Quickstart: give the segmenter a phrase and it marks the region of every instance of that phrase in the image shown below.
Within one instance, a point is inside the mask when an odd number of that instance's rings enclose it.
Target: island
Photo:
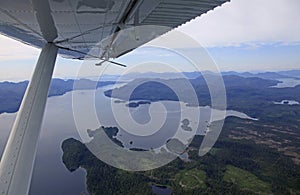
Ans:
[[[138,106],[146,104],[151,104],[151,102],[149,101],[139,101],[135,102],[131,102],[125,105],[132,108],[140,107]]]
[[[177,139],[169,139],[166,144],[171,152],[178,154],[178,158],[166,165],[157,169],[141,172],[129,172],[117,169],[104,163],[97,158],[87,149],[86,145],[73,138],[69,138],[62,143],[63,161],[68,170],[73,171],[81,167],[87,171],[87,189],[92,194],[154,194],[162,191],[166,194],[291,194],[300,194],[300,119],[300,105],[273,104],[283,100],[291,100],[300,101],[300,85],[286,88],[273,88],[279,81],[266,78],[273,74],[256,75],[261,77],[249,77],[238,75],[223,75],[227,96],[228,109],[237,110],[260,120],[251,120],[232,117],[227,117],[220,135],[212,149],[205,156],[199,156],[199,149],[205,135],[196,135],[186,149]],[[167,100],[172,101],[179,101],[177,95],[165,85],[150,79],[136,79],[121,87],[106,91],[105,95],[112,98],[116,98],[122,101],[147,101],[152,102]],[[197,94],[199,105],[195,105],[189,98],[189,93],[184,88],[180,88],[182,80],[178,79],[172,79],[164,80],[163,83],[172,83],[178,86],[186,96],[181,100],[189,105],[198,106],[206,106],[211,104],[207,86],[201,76],[190,80]],[[115,137],[118,127],[105,127],[106,134],[116,143]],[[182,119],[180,126],[185,131],[190,131],[190,123],[189,119]],[[126,92],[138,85],[129,97]],[[219,121],[215,121],[206,125],[213,126]],[[186,159],[182,159],[179,155],[187,155]],[[139,81],[144,84],[139,85]],[[208,131],[206,135],[212,133]]]
[[[65,165],[70,171],[74,171],[80,167],[84,168],[87,172],[87,185],[88,191],[92,194],[152,194],[158,188],[161,190],[165,189],[175,194],[216,194],[220,193],[237,194],[299,194],[300,190],[299,182],[300,182],[300,160],[299,156],[291,156],[288,148],[297,147],[299,144],[295,142],[300,136],[294,137],[291,142],[286,144],[285,139],[292,139],[287,135],[281,137],[283,130],[289,126],[273,127],[274,129],[271,133],[268,127],[273,124],[230,117],[226,121],[222,134],[213,148],[208,154],[202,157],[198,156],[199,147],[203,140],[203,136],[195,136],[187,150],[189,161],[185,161],[178,158],[170,163],[158,169],[142,172],[129,172],[117,169],[102,162],[91,153],[84,144],[77,140],[72,138],[65,140],[62,145],[63,153],[63,161]],[[273,141],[266,137],[262,137],[265,133],[274,134]],[[257,127],[265,126],[258,132]]]

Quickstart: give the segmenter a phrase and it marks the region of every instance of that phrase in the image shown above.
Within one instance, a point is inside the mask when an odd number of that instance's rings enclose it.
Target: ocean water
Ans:
[[[174,135],[174,132],[183,125],[183,120],[186,119],[186,126],[196,130],[196,134],[204,135],[209,128],[211,122],[223,119],[224,112],[212,109],[208,106],[204,107],[191,107],[187,106],[182,102],[165,101],[141,105],[136,108],[129,108],[125,105],[129,102],[119,102],[105,96],[103,92],[112,86],[108,86],[97,89],[96,92],[89,90],[68,92],[65,95],[52,97],[48,98],[45,115],[39,140],[30,191],[30,195],[44,195],[87,194],[86,187],[86,172],[81,168],[71,173],[65,167],[62,161],[62,154],[61,144],[66,139],[72,137],[84,142],[86,138],[78,135],[85,135],[88,129],[96,129],[100,126],[115,126],[120,128],[116,138],[120,140],[126,148],[153,148],[158,147],[165,143],[168,139]],[[5,113],[0,115],[0,149],[1,155],[5,145],[11,128],[16,115],[15,113],[9,114]],[[224,116],[233,116],[248,119],[253,119],[243,113],[235,111],[227,111]],[[87,102],[90,98],[94,98],[95,102],[91,104],[95,111],[94,114],[99,122],[92,121],[90,114],[91,109]],[[150,131],[151,133],[146,136],[133,134],[139,131],[145,134]],[[72,93],[79,93],[79,99],[72,98]],[[129,111],[129,116],[121,112],[125,110]],[[214,118],[211,120],[211,112],[215,113]],[[156,124],[163,121],[162,127]],[[127,118],[134,122],[126,122]],[[73,105],[77,105],[75,110]]]

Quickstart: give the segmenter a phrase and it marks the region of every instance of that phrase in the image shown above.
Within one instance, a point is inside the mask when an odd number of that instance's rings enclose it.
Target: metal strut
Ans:
[[[41,51],[34,73],[28,86],[15,121],[2,157],[0,165],[0,195],[15,195],[28,194],[29,192],[33,169],[36,152],[37,143],[39,136],[49,88],[57,55],[58,48],[53,43],[47,43]]]

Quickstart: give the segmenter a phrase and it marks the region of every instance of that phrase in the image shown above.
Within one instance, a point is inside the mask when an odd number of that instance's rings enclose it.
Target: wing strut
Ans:
[[[18,113],[11,132],[0,163],[0,195],[15,195],[28,194],[32,175],[37,143],[39,136],[48,93],[49,86],[51,81],[53,71],[57,55],[58,48],[53,43],[47,43],[42,50],[31,80],[28,86]]]

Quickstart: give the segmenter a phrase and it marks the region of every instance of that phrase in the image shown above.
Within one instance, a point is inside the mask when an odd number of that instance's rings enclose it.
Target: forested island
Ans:
[[[214,147],[209,153],[202,157],[198,157],[198,152],[203,136],[196,136],[188,149],[189,161],[184,161],[178,158],[169,164],[155,170],[143,172],[128,172],[114,168],[104,163],[98,159],[79,141],[72,138],[65,140],[62,145],[63,153],[63,161],[69,170],[73,171],[80,167],[84,168],[87,172],[87,185],[88,191],[92,194],[152,194],[152,185],[166,187],[176,194],[216,194],[220,193],[225,194],[300,194],[300,166],[299,155],[292,156],[293,148],[299,152],[299,133],[292,130],[294,126],[286,125],[280,125],[272,123],[252,121],[230,117],[226,121],[221,135]],[[284,133],[286,129],[290,129],[289,134]],[[288,143],[284,140],[290,140]]]
[[[231,117],[226,118],[220,137],[210,152],[202,157],[198,157],[198,151],[204,137],[197,135],[187,149],[189,160],[182,160],[178,158],[172,162],[160,168],[151,171],[139,172],[127,172],[112,167],[100,161],[79,141],[72,138],[65,140],[62,145],[63,153],[63,161],[69,170],[73,171],[80,167],[84,168],[87,172],[87,189],[92,194],[153,194],[152,187],[157,186],[164,187],[177,194],[300,194],[300,120],[300,105],[275,104],[274,101],[291,100],[300,101],[300,86],[285,88],[272,88],[279,81],[260,78],[249,78],[233,75],[223,76],[227,92],[228,108],[244,112],[260,120],[250,120]],[[161,84],[153,81],[145,82],[145,79],[137,79],[120,88],[107,91],[106,95],[123,101],[130,86],[142,81],[144,82],[130,95],[130,101],[151,101],[169,100],[178,101],[172,90]],[[191,81],[196,90],[201,105],[210,105],[210,98],[207,92],[207,87],[200,76]],[[115,135],[117,127],[104,128],[107,135]],[[180,88],[180,81],[171,79],[163,82],[177,82]],[[189,103],[187,98],[184,102]]]
[[[261,118],[273,120],[273,116],[267,113],[271,112],[275,113],[274,109],[280,111],[281,107],[274,106],[274,102],[278,102],[284,100],[294,100],[300,103],[300,86],[285,88],[276,88],[272,87],[279,83],[279,81],[254,77],[244,77],[233,75],[224,75],[223,78],[225,86],[227,101],[227,109],[243,112],[254,118]],[[149,101],[151,102],[167,100],[174,101],[178,101],[179,99],[175,92],[167,86],[175,86],[181,90],[182,98],[180,100],[185,102],[193,106],[195,103],[189,94],[191,89],[186,89],[182,83],[188,82],[186,79],[170,79],[166,80],[160,79],[152,80],[154,79],[135,79],[124,86],[106,91],[105,95],[109,97],[117,98],[121,100],[130,101]],[[201,76],[194,79],[187,80],[189,81],[195,90],[198,100],[197,106],[202,106],[211,105],[210,93],[204,77]],[[297,111],[297,107],[290,107],[293,111]],[[134,90],[132,94],[128,94],[133,88]],[[135,88],[134,86],[139,86]]]

